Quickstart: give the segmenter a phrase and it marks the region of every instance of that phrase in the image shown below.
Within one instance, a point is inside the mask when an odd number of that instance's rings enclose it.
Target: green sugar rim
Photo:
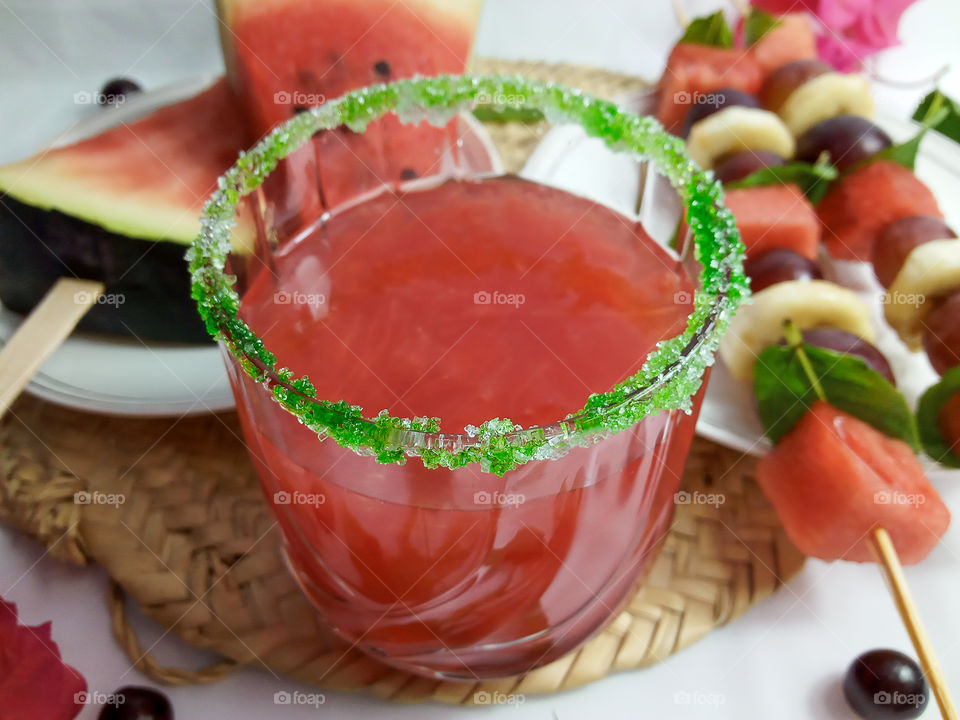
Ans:
[[[576,446],[587,446],[662,410],[688,410],[736,308],[749,297],[749,285],[743,271],[744,248],[730,211],[723,205],[721,185],[692,162],[681,139],[667,134],[655,119],[636,115],[574,89],[515,76],[443,76],[405,80],[359,89],[295,117],[275,129],[226,172],[205,207],[201,232],[187,253],[194,297],[210,335],[224,343],[249,376],[266,387],[275,400],[323,439],[328,437],[358,454],[374,456],[378,462],[403,464],[407,457],[419,457],[426,467],[459,468],[476,462],[486,471],[500,475],[530,461],[557,458]],[[277,364],[277,358],[238,314],[240,300],[234,288],[236,278],[225,273],[238,201],[261,185],[279,161],[309,141],[316,132],[345,125],[359,133],[372,120],[392,111],[402,119],[428,119],[439,124],[492,98],[498,107],[535,108],[553,123],[576,123],[614,150],[653,161],[683,198],[701,272],[692,310],[684,333],[658,344],[638,373],[607,392],[591,395],[583,409],[554,424],[524,429],[508,419],[496,418],[466,429],[466,434],[440,433],[440,418],[398,418],[383,410],[374,418],[365,418],[359,405],[317,399],[311,380]]]

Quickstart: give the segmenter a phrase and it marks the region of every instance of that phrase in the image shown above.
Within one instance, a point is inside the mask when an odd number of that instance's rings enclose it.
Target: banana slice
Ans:
[[[738,311],[720,345],[720,354],[733,376],[740,381],[752,383],[754,365],[761,350],[782,340],[784,323],[790,319],[801,331],[821,327],[832,327],[852,333],[870,342],[875,340],[868,307],[855,292],[825,280],[795,280],[775,284],[755,294],[751,305],[744,306]]]
[[[933,306],[934,299],[960,287],[960,240],[951,238],[931,241],[918,246],[911,251],[887,292],[885,297],[884,314],[887,321],[911,351],[922,350],[923,323]]]
[[[842,114],[856,115],[869,119],[874,118],[875,108],[868,81],[860,75],[831,72],[815,77],[801,85],[790,94],[781,106],[778,113],[794,136],[799,137],[810,128],[821,121]]]
[[[792,158],[795,148],[795,140],[777,114],[764,110],[739,106],[731,106],[705,117],[692,126],[687,141],[688,150],[693,160],[706,169],[711,169],[717,159],[730,153],[749,150],[765,150],[774,152],[785,158]]]

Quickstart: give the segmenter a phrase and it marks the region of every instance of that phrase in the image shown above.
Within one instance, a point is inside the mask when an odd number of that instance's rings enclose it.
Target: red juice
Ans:
[[[367,417],[386,407],[392,415],[441,417],[444,433],[459,433],[492,417],[508,418],[526,427],[553,423],[582,408],[591,393],[604,391],[638,370],[657,342],[680,333],[691,309],[693,285],[681,264],[627,218],[581,197],[511,177],[445,183],[398,194],[388,192],[339,211],[275,252],[270,270],[258,273],[243,297],[241,313],[283,365],[311,378],[319,397],[363,406]],[[305,591],[343,637],[392,664],[426,674],[468,678],[510,675],[553,660],[582,643],[620,608],[652,559],[672,516],[673,502],[696,416],[664,411],[588,447],[576,447],[560,459],[531,462],[499,477],[471,466],[455,470],[426,468],[414,457],[404,465],[384,465],[316,437],[235,366],[232,370],[246,440],[282,525],[292,566]]]

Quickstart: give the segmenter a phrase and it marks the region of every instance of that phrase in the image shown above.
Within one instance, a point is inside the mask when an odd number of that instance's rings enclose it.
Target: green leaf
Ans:
[[[944,95],[933,96],[940,91],[934,91],[923,100],[912,118],[921,123],[922,127],[914,137],[902,143],[895,144],[876,153],[868,162],[879,159],[891,160],[911,170],[915,169],[916,160],[921,142],[929,129],[934,128],[949,120],[950,112],[949,105],[956,105]]]
[[[936,88],[923,99],[913,115],[913,119],[921,123],[925,126],[933,129],[960,144],[960,104],[944,94]]]
[[[693,19],[686,29],[679,42],[689,43],[729,49],[733,47],[733,34],[722,12],[718,11],[708,16]]]
[[[740,180],[727,184],[727,188],[740,188],[792,183],[796,184],[812,203],[816,204],[827,191],[829,183],[838,177],[838,172],[826,159],[822,159],[813,164],[798,161],[788,163],[782,166],[771,166],[760,169]]]
[[[786,435],[817,399],[824,399],[832,405],[866,422],[885,434],[905,441],[915,449],[920,449],[914,418],[904,398],[890,382],[866,364],[862,358],[805,344],[772,345],[762,351],[755,366],[754,389],[765,434],[774,444]]]
[[[945,466],[956,468],[960,467],[960,458],[944,437],[939,427],[938,416],[943,407],[960,389],[960,365],[948,371],[938,383],[927,389],[920,399],[917,407],[916,418],[920,440],[924,450],[933,460]]]
[[[534,123],[542,121],[544,118],[543,113],[534,108],[522,107],[518,108],[509,106],[497,107],[490,105],[479,105],[473,111],[474,116],[481,122],[517,122]]]
[[[880,160],[887,160],[895,162],[911,170],[915,169],[916,158],[919,151],[920,144],[927,131],[925,126],[911,139],[902,143],[893,145],[882,150],[875,154],[869,161]]]
[[[751,46],[754,44],[766,34],[781,24],[780,20],[765,12],[756,8],[752,8],[744,21],[744,37],[746,46]]]

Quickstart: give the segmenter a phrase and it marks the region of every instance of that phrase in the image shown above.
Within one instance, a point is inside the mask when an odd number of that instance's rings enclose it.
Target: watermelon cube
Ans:
[[[872,255],[872,245],[879,231],[890,222],[907,216],[924,215],[943,217],[933,193],[907,168],[893,161],[877,160],[854,171],[837,181],[818,205],[818,214],[824,229],[823,238],[831,255],[836,258],[869,262]]]
[[[738,49],[727,49],[687,43],[678,43],[671,52],[659,86],[660,99],[657,117],[665,128],[673,132],[678,131],[691,105],[699,94],[706,94],[722,88],[733,88],[753,95],[758,91],[762,81],[762,73],[751,53]]]
[[[775,509],[790,539],[802,553],[826,560],[842,559],[863,562],[875,560],[868,542],[874,527],[887,529],[903,564],[915,564],[924,559],[946,531],[950,521],[950,513],[926,476],[912,449],[903,441],[886,436],[870,425],[818,400],[772,451],[757,463],[756,478]]]
[[[811,23],[807,15],[800,13],[792,13],[778,17],[779,24],[760,38],[749,50],[764,76],[786,64],[801,59],[817,59],[816,42]]]
[[[755,257],[772,248],[784,248],[792,250],[812,260],[817,259],[820,236],[820,224],[813,206],[794,184],[731,189],[726,192],[726,205],[734,215],[749,257]]]

